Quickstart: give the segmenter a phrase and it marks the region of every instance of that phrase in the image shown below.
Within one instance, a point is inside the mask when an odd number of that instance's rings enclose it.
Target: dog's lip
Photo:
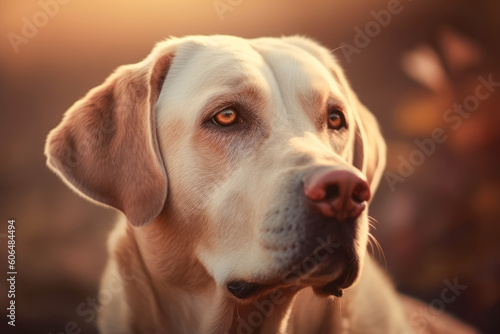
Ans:
[[[348,288],[353,284],[356,279],[359,268],[358,262],[354,260],[346,266],[341,275],[336,279],[326,284],[327,285],[313,287],[314,292],[318,295],[333,295],[338,297],[342,297],[342,290]]]
[[[302,260],[301,260],[296,264],[293,267],[290,271],[290,273],[285,276],[285,279],[293,278],[293,274],[298,272],[299,274],[295,277],[303,279],[308,277],[315,272],[321,267],[327,265],[332,265],[332,262],[338,262],[340,258],[342,258],[346,252],[341,245],[341,243],[333,242],[328,235],[326,243],[317,247],[311,252],[307,256],[302,256]],[[328,252],[328,249],[334,247],[334,251],[328,255],[326,259],[317,258],[320,252],[324,251]],[[316,262],[313,266],[309,267],[305,266],[308,261]],[[338,267],[339,263],[337,263]]]
[[[335,243],[328,239],[327,243],[318,247],[312,252],[305,256],[279,279],[272,278],[264,279],[234,279],[226,283],[227,290],[238,299],[247,299],[280,288],[313,286],[315,293],[322,295],[326,294],[333,295],[338,297],[342,296],[342,290],[352,285],[356,277],[357,268],[351,267],[356,265],[355,258],[348,249],[341,247],[339,243]],[[331,246],[340,249],[338,254],[332,254],[322,261],[304,271],[296,269],[303,268],[305,263],[315,255]],[[332,272],[323,273],[324,270]]]
[[[234,281],[230,281],[226,286],[229,292],[233,294],[236,298],[241,299],[245,299],[249,297],[257,292],[263,287],[259,284],[249,282],[245,281],[235,280]]]

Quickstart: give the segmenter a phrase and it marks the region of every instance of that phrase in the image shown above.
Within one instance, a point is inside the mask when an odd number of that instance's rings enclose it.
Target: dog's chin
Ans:
[[[354,260],[349,264],[340,272],[338,276],[332,279],[325,283],[325,281],[319,282],[314,282],[311,286],[313,287],[313,291],[318,295],[324,296],[331,295],[338,297],[342,297],[343,293],[342,291],[347,288],[353,285],[357,279],[359,275],[359,260]]]
[[[350,250],[340,247],[336,251],[331,254],[325,254],[321,258],[318,254],[317,250],[311,255],[304,257],[293,265],[285,270],[279,270],[274,273],[265,275],[265,278],[252,278],[232,280],[226,284],[227,290],[234,296],[240,300],[249,301],[254,300],[279,289],[295,291],[307,287],[312,287],[313,291],[318,295],[325,296],[332,295],[338,297],[342,297],[342,291],[352,285],[356,280],[360,271],[360,261],[358,256]]]

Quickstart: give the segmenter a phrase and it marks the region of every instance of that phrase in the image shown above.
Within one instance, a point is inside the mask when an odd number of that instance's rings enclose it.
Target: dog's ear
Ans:
[[[362,171],[367,178],[370,185],[371,194],[374,194],[378,186],[384,170],[386,162],[386,145],[379,128],[377,121],[371,112],[359,101],[357,97],[354,97],[355,116],[356,122],[356,128],[354,142],[353,165]]]
[[[74,104],[65,114],[62,121],[48,136],[45,148],[48,166],[54,171],[68,184],[79,193],[90,199],[115,208],[123,212],[131,224],[137,227],[152,221],[162,210],[167,196],[167,177],[158,142],[155,120],[155,106],[174,55],[170,53],[157,53],[139,63],[120,67],[101,85],[89,91],[86,96]]]
[[[386,145],[377,122],[373,114],[361,103],[351,87],[342,70],[335,60],[331,67],[334,76],[340,84],[352,107],[355,122],[354,142],[352,155],[353,159],[353,165],[361,171],[366,177],[370,185],[371,194],[374,194],[378,186],[384,170],[386,162]]]

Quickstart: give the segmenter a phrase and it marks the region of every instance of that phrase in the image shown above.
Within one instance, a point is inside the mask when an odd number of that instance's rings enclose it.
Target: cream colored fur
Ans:
[[[300,203],[300,177],[306,170],[319,166],[330,166],[364,175],[375,193],[385,164],[385,145],[373,115],[360,103],[330,52],[313,41],[302,37],[246,39],[227,36],[193,36],[163,41],[143,62],[123,67],[69,110],[63,122],[49,135],[46,152],[50,166],[78,192],[91,199],[119,209],[125,213],[111,238],[109,263],[101,288],[110,291],[112,273],[118,271],[128,278],[122,281],[123,288],[101,311],[98,324],[103,333],[413,333],[399,296],[383,273],[366,253],[368,230],[368,217],[366,209],[356,221],[355,255],[361,269],[354,285],[346,289],[342,298],[317,295],[313,290],[339,277],[344,269],[339,267],[324,275],[305,274],[292,282],[285,277],[295,265],[296,248],[303,242],[303,224],[309,218]],[[244,112],[244,122],[237,132],[217,128],[209,121],[212,115],[228,105]],[[227,283],[235,279],[257,282],[270,288],[247,300],[238,300],[226,290]],[[325,125],[327,109],[331,104],[341,106],[349,126],[344,132],[330,132]],[[433,323],[425,328],[432,333]],[[466,326],[458,325],[466,334]]]

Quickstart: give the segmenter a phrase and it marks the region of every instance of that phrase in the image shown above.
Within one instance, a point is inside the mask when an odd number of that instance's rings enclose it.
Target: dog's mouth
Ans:
[[[247,280],[235,280],[229,281],[226,285],[227,290],[237,298],[243,300],[256,298],[279,288],[297,290],[304,287],[311,286],[316,294],[321,295],[332,295],[340,298],[343,294],[342,290],[347,288],[353,284],[357,277],[359,272],[359,260],[352,249],[333,242],[327,242],[316,249],[310,254],[304,257],[300,260],[280,279],[274,279],[253,281]]]

